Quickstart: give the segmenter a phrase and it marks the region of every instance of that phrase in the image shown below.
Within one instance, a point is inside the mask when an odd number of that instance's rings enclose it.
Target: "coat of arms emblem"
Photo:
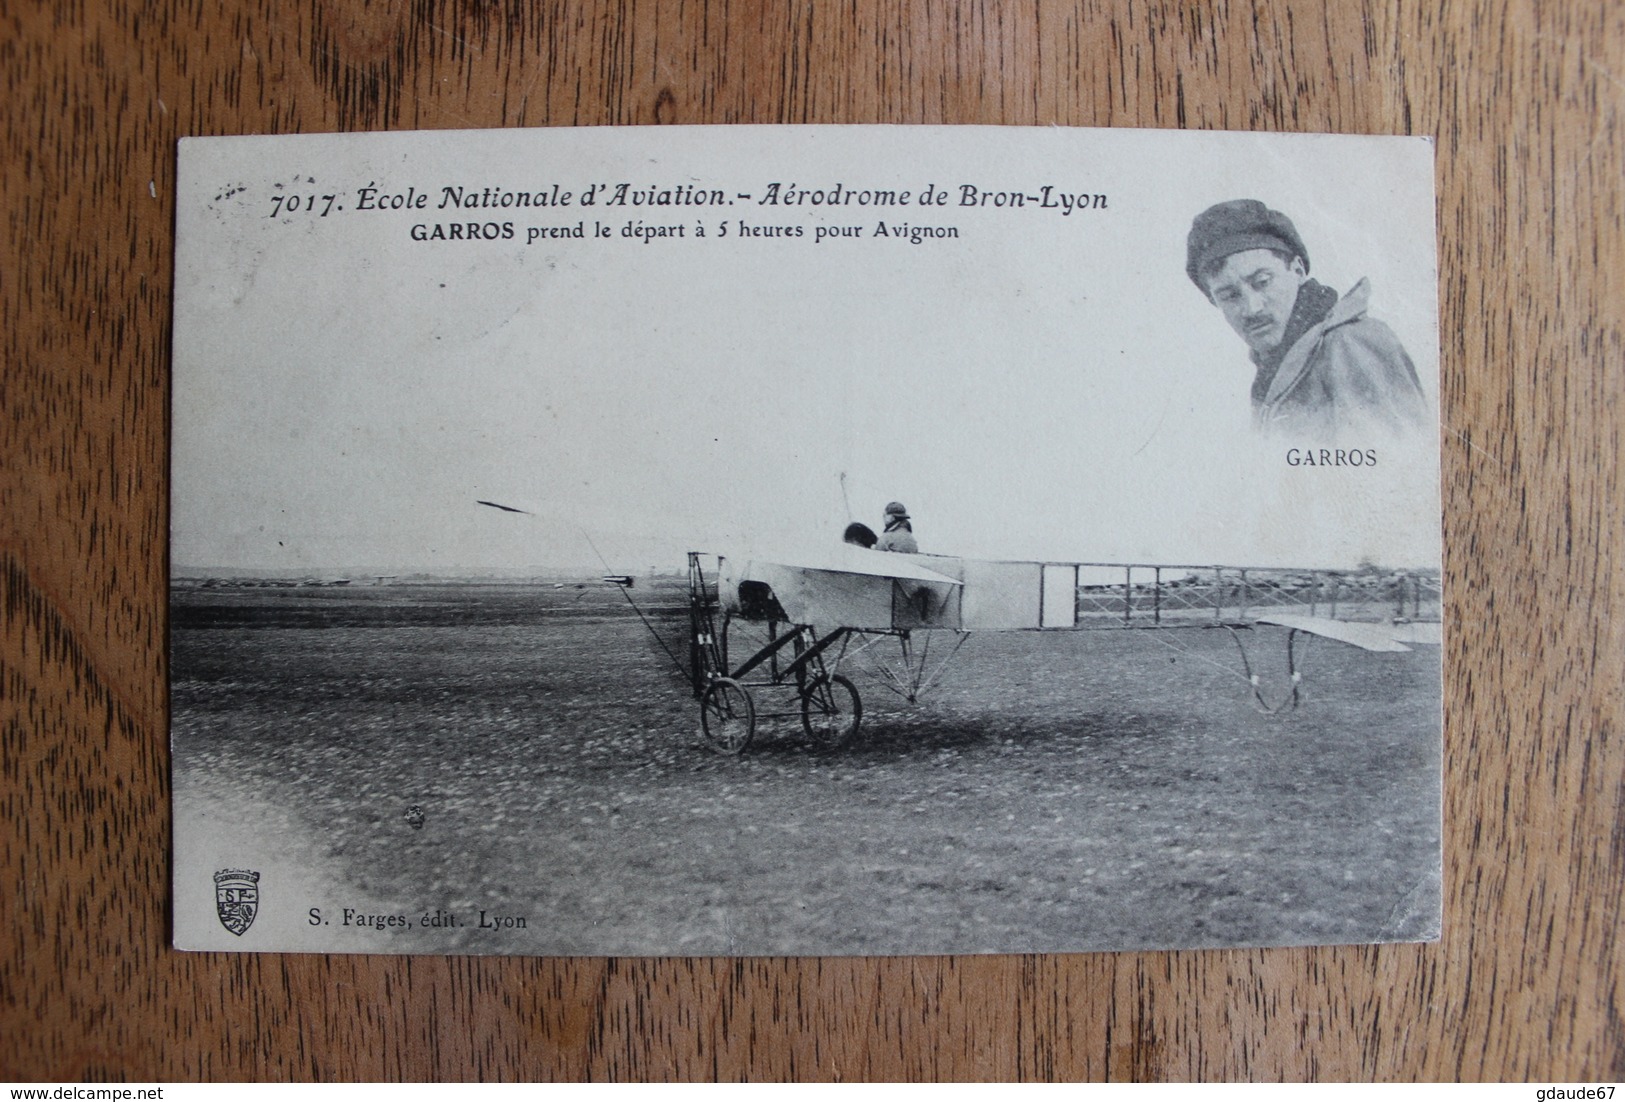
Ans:
[[[234,935],[241,936],[252,925],[259,908],[259,872],[239,869],[226,869],[215,873],[217,915],[222,925]]]

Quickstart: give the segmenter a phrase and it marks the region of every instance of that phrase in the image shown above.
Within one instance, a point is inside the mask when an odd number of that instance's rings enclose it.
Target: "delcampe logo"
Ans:
[[[217,915],[223,927],[236,936],[244,934],[253,923],[259,908],[259,872],[239,869],[226,869],[215,873]]]

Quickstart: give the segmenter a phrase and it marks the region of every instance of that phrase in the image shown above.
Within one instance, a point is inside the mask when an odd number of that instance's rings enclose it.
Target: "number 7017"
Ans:
[[[321,217],[326,217],[333,208],[336,196],[331,194],[321,196],[291,194],[272,196],[273,209],[271,217],[277,217],[283,213],[295,213],[302,212],[317,213]]]

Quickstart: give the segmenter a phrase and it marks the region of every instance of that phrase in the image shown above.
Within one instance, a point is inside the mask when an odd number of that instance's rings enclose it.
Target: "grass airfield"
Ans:
[[[1229,633],[1217,630],[1032,632],[973,635],[931,696],[914,706],[890,694],[859,664],[844,668],[864,693],[864,729],[848,749],[815,754],[795,719],[764,720],[743,757],[719,757],[705,746],[688,686],[617,590],[593,585],[422,585],[254,587],[241,583],[173,591],[171,645],[178,911],[202,868],[265,868],[261,917],[231,948],[570,955],[804,955],[1062,951],[1415,940],[1437,936],[1439,899],[1440,650],[1377,655],[1316,638],[1300,645],[1303,705],[1272,717],[1255,710]],[[679,582],[633,591],[678,657],[687,621]],[[1284,692],[1284,629],[1258,628],[1245,640],[1273,693]],[[761,692],[759,711],[790,710],[790,693]]]

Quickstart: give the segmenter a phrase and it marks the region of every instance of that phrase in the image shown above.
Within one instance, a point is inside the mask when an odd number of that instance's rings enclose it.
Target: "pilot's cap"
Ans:
[[[1307,251],[1294,225],[1285,214],[1269,208],[1259,200],[1235,200],[1216,204],[1195,217],[1187,242],[1187,275],[1206,294],[1202,273],[1210,265],[1235,253],[1260,248],[1276,250],[1301,259],[1306,273],[1310,268]]]
[[[899,502],[894,501],[887,504],[884,511],[886,516],[890,517],[894,516],[903,519],[910,519],[905,506]]]

